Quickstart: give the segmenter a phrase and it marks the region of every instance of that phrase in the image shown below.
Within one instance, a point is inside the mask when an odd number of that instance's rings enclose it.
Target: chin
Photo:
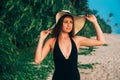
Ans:
[[[67,30],[62,32],[68,33],[72,32],[70,31],[72,30]]]
[[[72,32],[70,31],[66,32],[68,33]]]

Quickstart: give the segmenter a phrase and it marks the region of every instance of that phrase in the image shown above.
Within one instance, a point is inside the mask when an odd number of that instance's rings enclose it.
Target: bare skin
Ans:
[[[88,15],[90,16],[86,16],[86,19],[90,21],[93,25],[96,31],[96,35],[97,33],[96,37],[98,38],[94,39],[90,39],[85,37],[79,36],[75,36],[71,39],[73,39],[75,43],[77,48],[79,49],[82,46],[99,46],[105,44],[105,40],[103,36],[103,33],[99,25],[95,16],[93,15]],[[59,46],[63,56],[64,56],[65,59],[68,59],[70,55],[71,49],[72,47],[70,38],[68,34],[72,29],[73,23],[72,19],[67,17],[65,19],[64,17],[63,23],[62,30],[59,35],[58,38],[58,40]],[[50,32],[50,30],[45,30],[40,33],[40,37],[36,51],[35,56],[35,63],[39,63],[37,64],[41,63],[51,50],[53,53],[54,46],[56,39],[57,38],[52,38],[48,39],[45,43],[45,45],[43,45],[45,39],[48,35]]]

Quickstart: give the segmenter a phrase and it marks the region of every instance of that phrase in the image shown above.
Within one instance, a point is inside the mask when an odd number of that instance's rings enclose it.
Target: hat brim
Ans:
[[[81,15],[77,16],[73,15],[69,12],[68,12],[60,11],[62,12],[58,12],[56,15],[56,24],[62,15],[63,17],[64,14],[68,14],[68,13],[72,15],[74,19],[74,27],[75,33],[73,34],[76,34],[84,27],[86,19],[84,15]],[[55,24],[51,27],[52,29],[55,25]]]
[[[74,18],[74,26],[75,34],[76,34],[84,27],[86,19],[85,16],[81,15],[82,16],[73,16]]]

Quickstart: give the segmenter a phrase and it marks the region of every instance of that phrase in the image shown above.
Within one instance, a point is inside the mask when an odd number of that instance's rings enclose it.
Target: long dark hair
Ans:
[[[74,35],[74,19],[72,15],[68,13],[69,14],[64,14],[58,21],[54,28],[53,27],[52,33],[53,37],[58,37],[62,29],[63,22],[64,18],[69,17],[73,20],[73,26],[71,32],[69,33],[69,37],[73,37]]]

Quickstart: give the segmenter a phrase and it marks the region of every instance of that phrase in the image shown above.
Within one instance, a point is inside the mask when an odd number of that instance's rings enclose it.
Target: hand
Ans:
[[[97,22],[97,21],[96,17],[92,14],[91,15],[87,15],[86,18],[88,20],[93,23]]]
[[[48,35],[51,31],[49,30],[43,30],[40,34],[40,38],[44,40]]]

